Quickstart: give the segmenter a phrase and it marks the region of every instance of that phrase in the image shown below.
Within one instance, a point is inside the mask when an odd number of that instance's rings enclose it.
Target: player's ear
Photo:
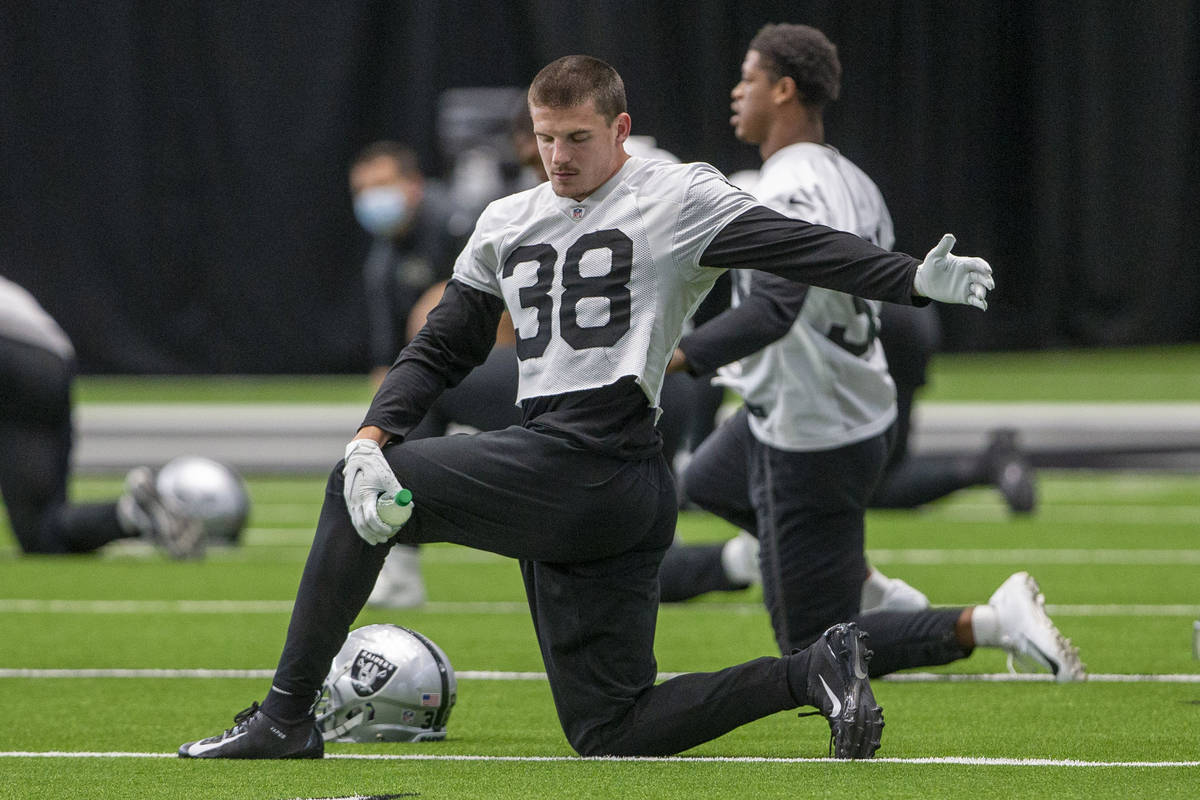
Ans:
[[[616,126],[617,135],[616,140],[619,143],[623,143],[629,136],[631,132],[631,118],[628,113],[622,112],[616,116],[614,123]]]
[[[800,95],[798,88],[794,79],[789,76],[783,76],[776,81],[772,87],[772,91],[773,97],[777,103],[781,104],[795,100],[802,103],[803,99]]]

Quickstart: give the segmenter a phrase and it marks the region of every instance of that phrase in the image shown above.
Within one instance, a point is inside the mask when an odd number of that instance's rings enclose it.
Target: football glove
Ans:
[[[377,508],[377,501],[381,495],[393,496],[401,487],[377,442],[369,439],[355,439],[348,444],[345,451],[344,482],[344,497],[351,520],[360,537],[374,546],[387,541],[398,531],[400,526],[392,526],[380,519]]]
[[[917,270],[914,282],[914,290],[918,294],[941,302],[972,305],[982,310],[987,310],[986,293],[995,288],[990,265],[983,258],[955,256],[950,251],[956,240],[952,234],[946,234],[928,254]]]

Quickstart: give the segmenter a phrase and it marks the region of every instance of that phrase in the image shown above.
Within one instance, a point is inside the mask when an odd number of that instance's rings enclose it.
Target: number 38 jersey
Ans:
[[[783,337],[754,354],[722,369],[719,381],[738,390],[751,412],[748,422],[757,439],[777,448],[788,450],[824,450],[860,441],[883,432],[896,418],[895,390],[878,336],[880,303],[829,289],[810,287],[794,325]],[[889,251],[894,243],[892,222],[880,191],[867,175],[832,147],[806,142],[785,146],[765,161],[753,192],[761,203],[785,215],[849,232]],[[740,271],[734,274],[735,302],[753,290],[756,272]]]
[[[723,270],[699,265],[700,256],[716,234],[730,221],[759,204],[749,195],[732,188],[716,170],[705,164],[675,164],[631,156],[614,176],[581,202],[555,195],[548,183],[494,202],[484,211],[469,242],[455,265],[454,280],[502,298],[513,319],[519,365],[518,400],[603,387],[632,375],[653,407],[657,405],[664,372],[685,323]]]

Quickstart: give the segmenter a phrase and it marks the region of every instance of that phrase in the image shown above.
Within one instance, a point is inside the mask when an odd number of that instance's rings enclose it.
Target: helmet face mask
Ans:
[[[397,741],[414,742],[443,740],[446,736],[446,725],[456,700],[457,684],[452,666],[441,648],[417,632],[390,623],[364,626],[352,632],[333,661],[316,707],[317,725],[326,741],[353,742]]]
[[[244,484],[240,477],[228,467],[214,460],[199,456],[181,456],[171,460],[158,471],[155,481],[155,486],[165,506],[186,517],[200,521],[207,543],[215,545],[236,544],[249,513],[250,501]]]

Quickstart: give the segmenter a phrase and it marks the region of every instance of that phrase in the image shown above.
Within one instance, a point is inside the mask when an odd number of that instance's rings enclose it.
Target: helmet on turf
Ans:
[[[155,486],[162,501],[170,510],[184,517],[198,520],[202,526],[205,540],[213,544],[236,544],[249,512],[250,500],[241,478],[227,466],[208,458],[197,456],[181,456],[169,461],[157,474]]]
[[[445,653],[433,642],[416,631],[392,624],[373,624],[352,631],[333,661],[316,708],[318,727],[327,741],[356,742],[393,741],[431,741],[445,739],[447,721],[456,699],[457,685],[453,669]]]

